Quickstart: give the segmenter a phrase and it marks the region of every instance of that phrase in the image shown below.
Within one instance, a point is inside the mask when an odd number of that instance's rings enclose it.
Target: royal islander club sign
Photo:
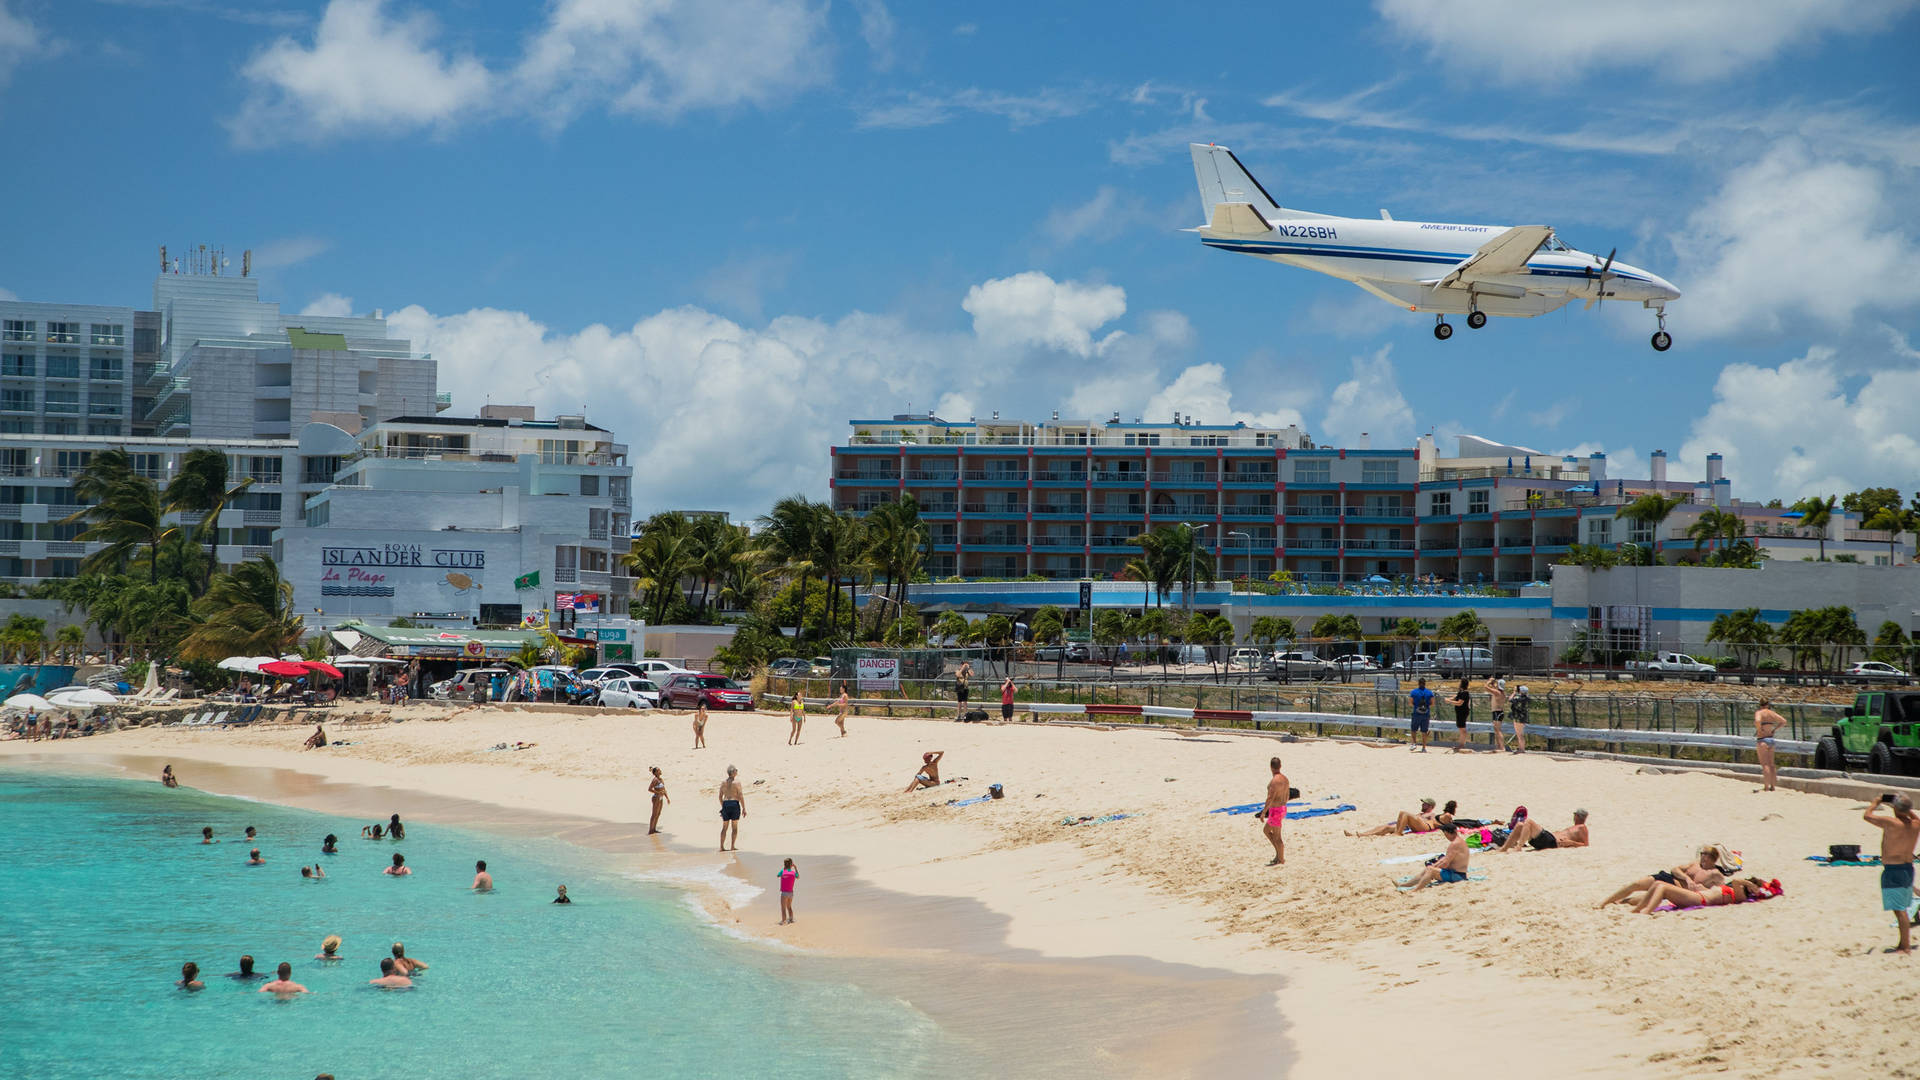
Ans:
[[[388,544],[366,547],[322,547],[321,592],[323,596],[395,596],[395,591],[388,574],[399,571],[427,570],[460,573],[485,570],[485,551],[469,549],[434,549],[415,544]]]

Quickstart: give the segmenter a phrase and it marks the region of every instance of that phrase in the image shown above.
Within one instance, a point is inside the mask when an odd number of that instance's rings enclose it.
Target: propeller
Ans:
[[[1591,267],[1586,267],[1586,275],[1589,281],[1594,283],[1594,292],[1585,303],[1585,309],[1589,310],[1605,296],[1604,282],[1618,275],[1610,274],[1610,268],[1617,252],[1617,247],[1611,250],[1598,272],[1594,271]]]

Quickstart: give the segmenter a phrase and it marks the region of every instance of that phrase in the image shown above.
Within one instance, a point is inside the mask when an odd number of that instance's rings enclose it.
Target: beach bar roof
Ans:
[[[354,646],[354,654],[362,656],[375,656],[399,659],[422,658],[487,660],[512,658],[527,644],[542,645],[543,639],[540,631],[483,631],[428,628],[404,628],[355,626],[361,638]]]

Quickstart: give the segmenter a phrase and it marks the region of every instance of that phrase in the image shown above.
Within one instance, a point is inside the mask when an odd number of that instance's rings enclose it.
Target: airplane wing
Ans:
[[[1485,244],[1436,283],[1440,288],[1464,286],[1482,278],[1523,272],[1529,259],[1553,234],[1548,226],[1516,226],[1508,229]]]

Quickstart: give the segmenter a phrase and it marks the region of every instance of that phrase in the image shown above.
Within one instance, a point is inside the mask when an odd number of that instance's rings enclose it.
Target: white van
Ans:
[[[1439,649],[1434,660],[1439,674],[1451,676],[1478,674],[1491,674],[1494,670],[1494,659],[1490,649],[1483,647],[1451,647]]]

